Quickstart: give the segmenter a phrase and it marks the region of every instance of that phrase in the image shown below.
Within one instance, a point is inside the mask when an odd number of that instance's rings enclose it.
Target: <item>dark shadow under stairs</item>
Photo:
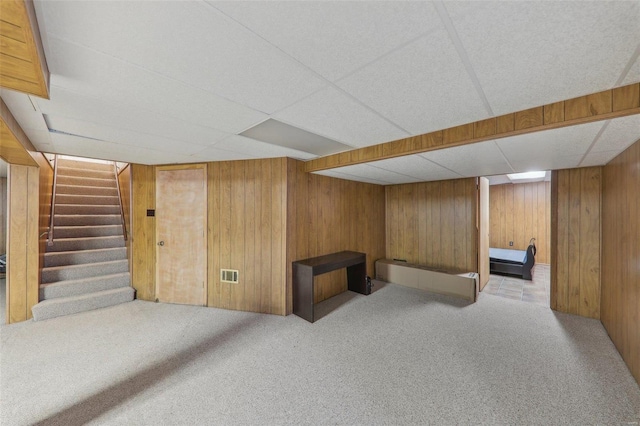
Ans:
[[[54,214],[54,237],[52,246],[47,246],[41,278],[39,303],[32,308],[34,320],[42,320],[128,302],[134,300],[135,290],[131,287],[128,261],[123,232],[115,172],[112,164],[63,159],[59,157]]]

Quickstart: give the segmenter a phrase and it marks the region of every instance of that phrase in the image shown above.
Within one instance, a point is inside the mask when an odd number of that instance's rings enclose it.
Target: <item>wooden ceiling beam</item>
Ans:
[[[514,136],[627,116],[640,113],[640,82],[629,85],[504,115],[437,131],[380,144],[356,149],[307,161],[304,165],[305,171],[313,172],[409,155]]]
[[[14,164],[30,166],[38,166],[38,164],[33,158],[30,152],[36,152],[35,148],[14,117],[1,97],[0,100],[0,157],[10,164]]]
[[[49,73],[43,49],[34,8],[32,0],[0,0],[0,86],[9,89],[49,99]]]

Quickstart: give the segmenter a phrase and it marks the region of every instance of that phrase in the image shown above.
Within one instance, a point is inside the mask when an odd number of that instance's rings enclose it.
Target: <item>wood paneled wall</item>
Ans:
[[[637,142],[605,166],[603,170],[602,235],[602,276],[601,299],[601,319],[609,335],[638,383],[640,383],[640,201],[640,141]]]
[[[287,187],[286,158],[216,162],[209,163],[208,189],[209,193],[209,257],[208,305],[221,308],[286,315],[286,201]],[[220,268],[235,269],[239,271],[239,283],[221,283],[220,278]]]
[[[44,256],[46,249],[48,234],[44,233],[48,231],[50,225],[51,211],[51,204],[53,192],[53,187],[54,171],[51,164],[42,153],[31,153],[33,158],[39,164],[39,223],[38,227],[39,243],[39,274],[38,283],[40,279],[41,270],[44,266]]]
[[[292,281],[292,261],[299,260],[345,250],[364,252],[367,256],[367,274],[373,278],[375,261],[385,257],[385,215],[384,204],[385,192],[382,186],[333,178],[304,172],[304,162],[288,159],[287,236],[287,274],[288,314],[292,311],[291,285]],[[314,292],[314,301],[320,302],[347,289],[346,274],[343,269],[315,277]]]
[[[490,186],[490,247],[519,250],[526,250],[531,238],[536,238],[536,245],[537,249],[536,262],[548,264],[550,260],[550,182],[495,185]],[[509,246],[509,241],[513,241],[513,246]]]
[[[7,219],[7,178],[0,178],[0,254],[6,253]]]
[[[409,262],[428,266],[432,268],[464,272],[478,272],[477,255],[478,240],[477,221],[477,186],[475,178],[386,186],[386,257],[393,259],[404,259]]]
[[[602,167],[597,167],[552,171],[551,211],[551,309],[592,318],[600,318],[600,264]]]
[[[38,167],[26,166],[10,164],[8,168],[8,191],[7,212],[9,219],[8,223],[7,254],[7,273],[6,277],[7,299],[6,324],[27,320],[32,317],[31,307],[38,303],[39,273],[39,251],[38,236],[40,203],[39,198],[39,190],[40,180]]]
[[[132,194],[131,199],[132,206],[131,229],[132,237],[130,243],[132,260],[130,266],[132,286],[136,289],[136,297],[142,300],[155,301],[155,259],[156,255],[155,236],[155,217],[147,216],[147,210],[155,210],[155,166],[131,164]]]
[[[132,261],[131,238],[132,238],[131,231],[131,168],[128,163],[124,168],[119,171],[118,175],[118,179],[120,190],[120,201],[122,204],[123,214],[125,223],[126,237],[125,245],[126,245],[130,269],[131,270]]]

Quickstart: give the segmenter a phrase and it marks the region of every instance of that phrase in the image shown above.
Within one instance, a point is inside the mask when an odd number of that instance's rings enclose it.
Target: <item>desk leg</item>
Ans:
[[[301,265],[293,264],[293,281],[292,285],[293,297],[293,313],[298,316],[310,322],[314,322],[313,290],[314,280],[311,268]]]
[[[367,294],[366,283],[366,263],[362,263],[347,267],[348,290],[356,292],[362,294]]]

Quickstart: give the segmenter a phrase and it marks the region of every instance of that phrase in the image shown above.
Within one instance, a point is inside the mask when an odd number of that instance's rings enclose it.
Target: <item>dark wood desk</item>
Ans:
[[[366,282],[366,254],[357,252],[346,251],[331,254],[297,261],[293,262],[293,313],[310,322],[314,322],[314,276],[322,274],[343,268],[347,268],[348,290],[367,295],[368,293]]]

